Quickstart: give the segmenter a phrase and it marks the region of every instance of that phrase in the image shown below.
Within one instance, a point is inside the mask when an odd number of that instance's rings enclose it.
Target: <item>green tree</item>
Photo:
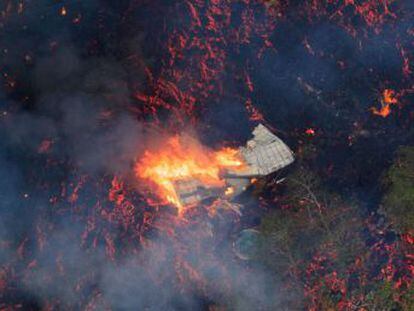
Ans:
[[[372,291],[367,295],[363,305],[366,309],[371,310],[385,311],[394,310],[400,310],[405,311],[414,310],[414,288],[412,284],[407,290],[403,291],[397,288],[390,282],[386,281],[382,281],[377,283]]]
[[[384,176],[383,182],[386,189],[382,204],[382,208],[385,214],[390,220],[396,230],[400,233],[406,233],[412,231],[414,227],[414,146],[403,146],[397,150],[393,163]]]
[[[364,246],[361,235],[362,219],[355,204],[345,202],[339,196],[324,189],[316,175],[311,171],[302,167],[298,167],[287,178],[285,186],[285,195],[281,204],[289,207],[285,209],[275,209],[263,218],[259,229],[262,233],[262,238],[260,258],[269,266],[279,273],[288,271],[299,263],[310,258],[317,251],[322,252],[326,250],[330,251],[334,250],[337,255],[337,263],[339,268],[344,267],[360,252]]]

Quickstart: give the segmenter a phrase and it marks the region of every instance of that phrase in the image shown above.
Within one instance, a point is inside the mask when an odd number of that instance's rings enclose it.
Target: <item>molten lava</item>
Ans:
[[[212,150],[203,146],[193,138],[186,136],[180,136],[176,135],[167,139],[162,148],[145,151],[144,155],[137,163],[135,167],[136,176],[141,179],[149,182],[152,186],[151,188],[163,202],[175,205],[180,213],[184,210],[184,206],[180,201],[179,196],[174,185],[180,181],[196,180],[207,187],[225,187],[225,182],[221,175],[226,169],[237,170],[242,170],[245,166],[243,161],[237,149],[227,147],[217,151]]]
[[[398,103],[398,99],[396,98],[395,91],[394,91],[390,89],[385,89],[383,92],[383,97],[381,100],[381,108],[379,109],[372,107],[371,110],[374,115],[378,115],[384,118],[388,116],[391,112],[391,107],[392,105],[396,105]]]

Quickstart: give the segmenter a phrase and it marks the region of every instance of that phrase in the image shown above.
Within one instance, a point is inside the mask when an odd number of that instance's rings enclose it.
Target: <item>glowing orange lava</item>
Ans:
[[[154,150],[147,150],[135,166],[135,173],[138,178],[148,181],[152,185],[151,190],[155,192],[165,203],[170,203],[174,205],[178,208],[179,213],[183,212],[183,207],[175,188],[175,182],[180,181],[195,180],[209,187],[225,187],[225,182],[221,175],[224,170],[229,169],[233,170],[243,169],[244,165],[243,161],[240,156],[237,149],[227,147],[217,151],[212,150],[203,146],[195,139],[187,136],[177,136],[179,135],[168,138],[161,148],[154,148]]]
[[[66,16],[67,15],[67,11],[65,7],[63,7],[65,6],[61,7],[60,11],[60,15],[62,16]]]
[[[385,118],[386,117],[391,113],[391,107],[392,105],[396,105],[398,102],[394,91],[390,89],[385,89],[383,92],[383,97],[381,100],[381,108],[379,109],[372,107],[371,110],[374,115],[378,115]]]

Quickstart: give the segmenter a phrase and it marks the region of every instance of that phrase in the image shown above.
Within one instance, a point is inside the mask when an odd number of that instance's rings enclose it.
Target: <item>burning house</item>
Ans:
[[[225,182],[219,187],[203,182],[195,176],[184,179],[179,179],[173,183],[179,201],[182,206],[193,205],[205,199],[210,198],[215,196],[230,199],[243,192],[248,186],[252,180],[266,176],[275,172],[291,164],[294,160],[294,155],[290,148],[280,139],[267,128],[264,125],[260,124],[253,129],[251,140],[247,141],[246,145],[237,149],[237,156],[244,163],[240,166],[224,168],[221,175]]]
[[[0,110],[0,281],[0,310],[340,310],[413,310],[414,246],[411,161],[414,147],[413,0],[258,1],[119,1],[101,0],[79,1],[20,1],[4,0],[0,2],[1,105]],[[289,137],[293,151],[270,129],[275,125]],[[278,187],[286,172],[286,184]]]

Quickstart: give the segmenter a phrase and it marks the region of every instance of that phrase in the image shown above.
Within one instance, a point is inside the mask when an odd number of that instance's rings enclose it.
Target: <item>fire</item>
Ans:
[[[228,187],[225,192],[225,195],[229,196],[233,194],[234,192],[234,188],[232,187]]]
[[[67,14],[67,12],[66,7],[62,6],[64,7],[61,7],[60,11],[60,15],[62,16],[66,16]]]
[[[388,116],[391,112],[391,107],[392,105],[396,105],[398,102],[394,91],[390,89],[385,89],[383,92],[383,97],[381,100],[381,108],[379,109],[372,107],[371,110],[374,115],[378,115],[384,118]]]
[[[243,169],[244,163],[239,154],[237,149],[227,147],[217,151],[212,150],[202,145],[195,139],[187,136],[180,136],[176,135],[167,139],[162,148],[156,148],[153,150],[146,150],[143,156],[137,163],[135,167],[135,175],[142,180],[149,181],[149,184],[156,186],[151,188],[163,202],[169,203],[175,205],[180,213],[185,209],[180,200],[175,188],[175,182],[180,181],[196,180],[209,187],[225,187],[225,182],[221,175],[226,169],[236,170]]]

